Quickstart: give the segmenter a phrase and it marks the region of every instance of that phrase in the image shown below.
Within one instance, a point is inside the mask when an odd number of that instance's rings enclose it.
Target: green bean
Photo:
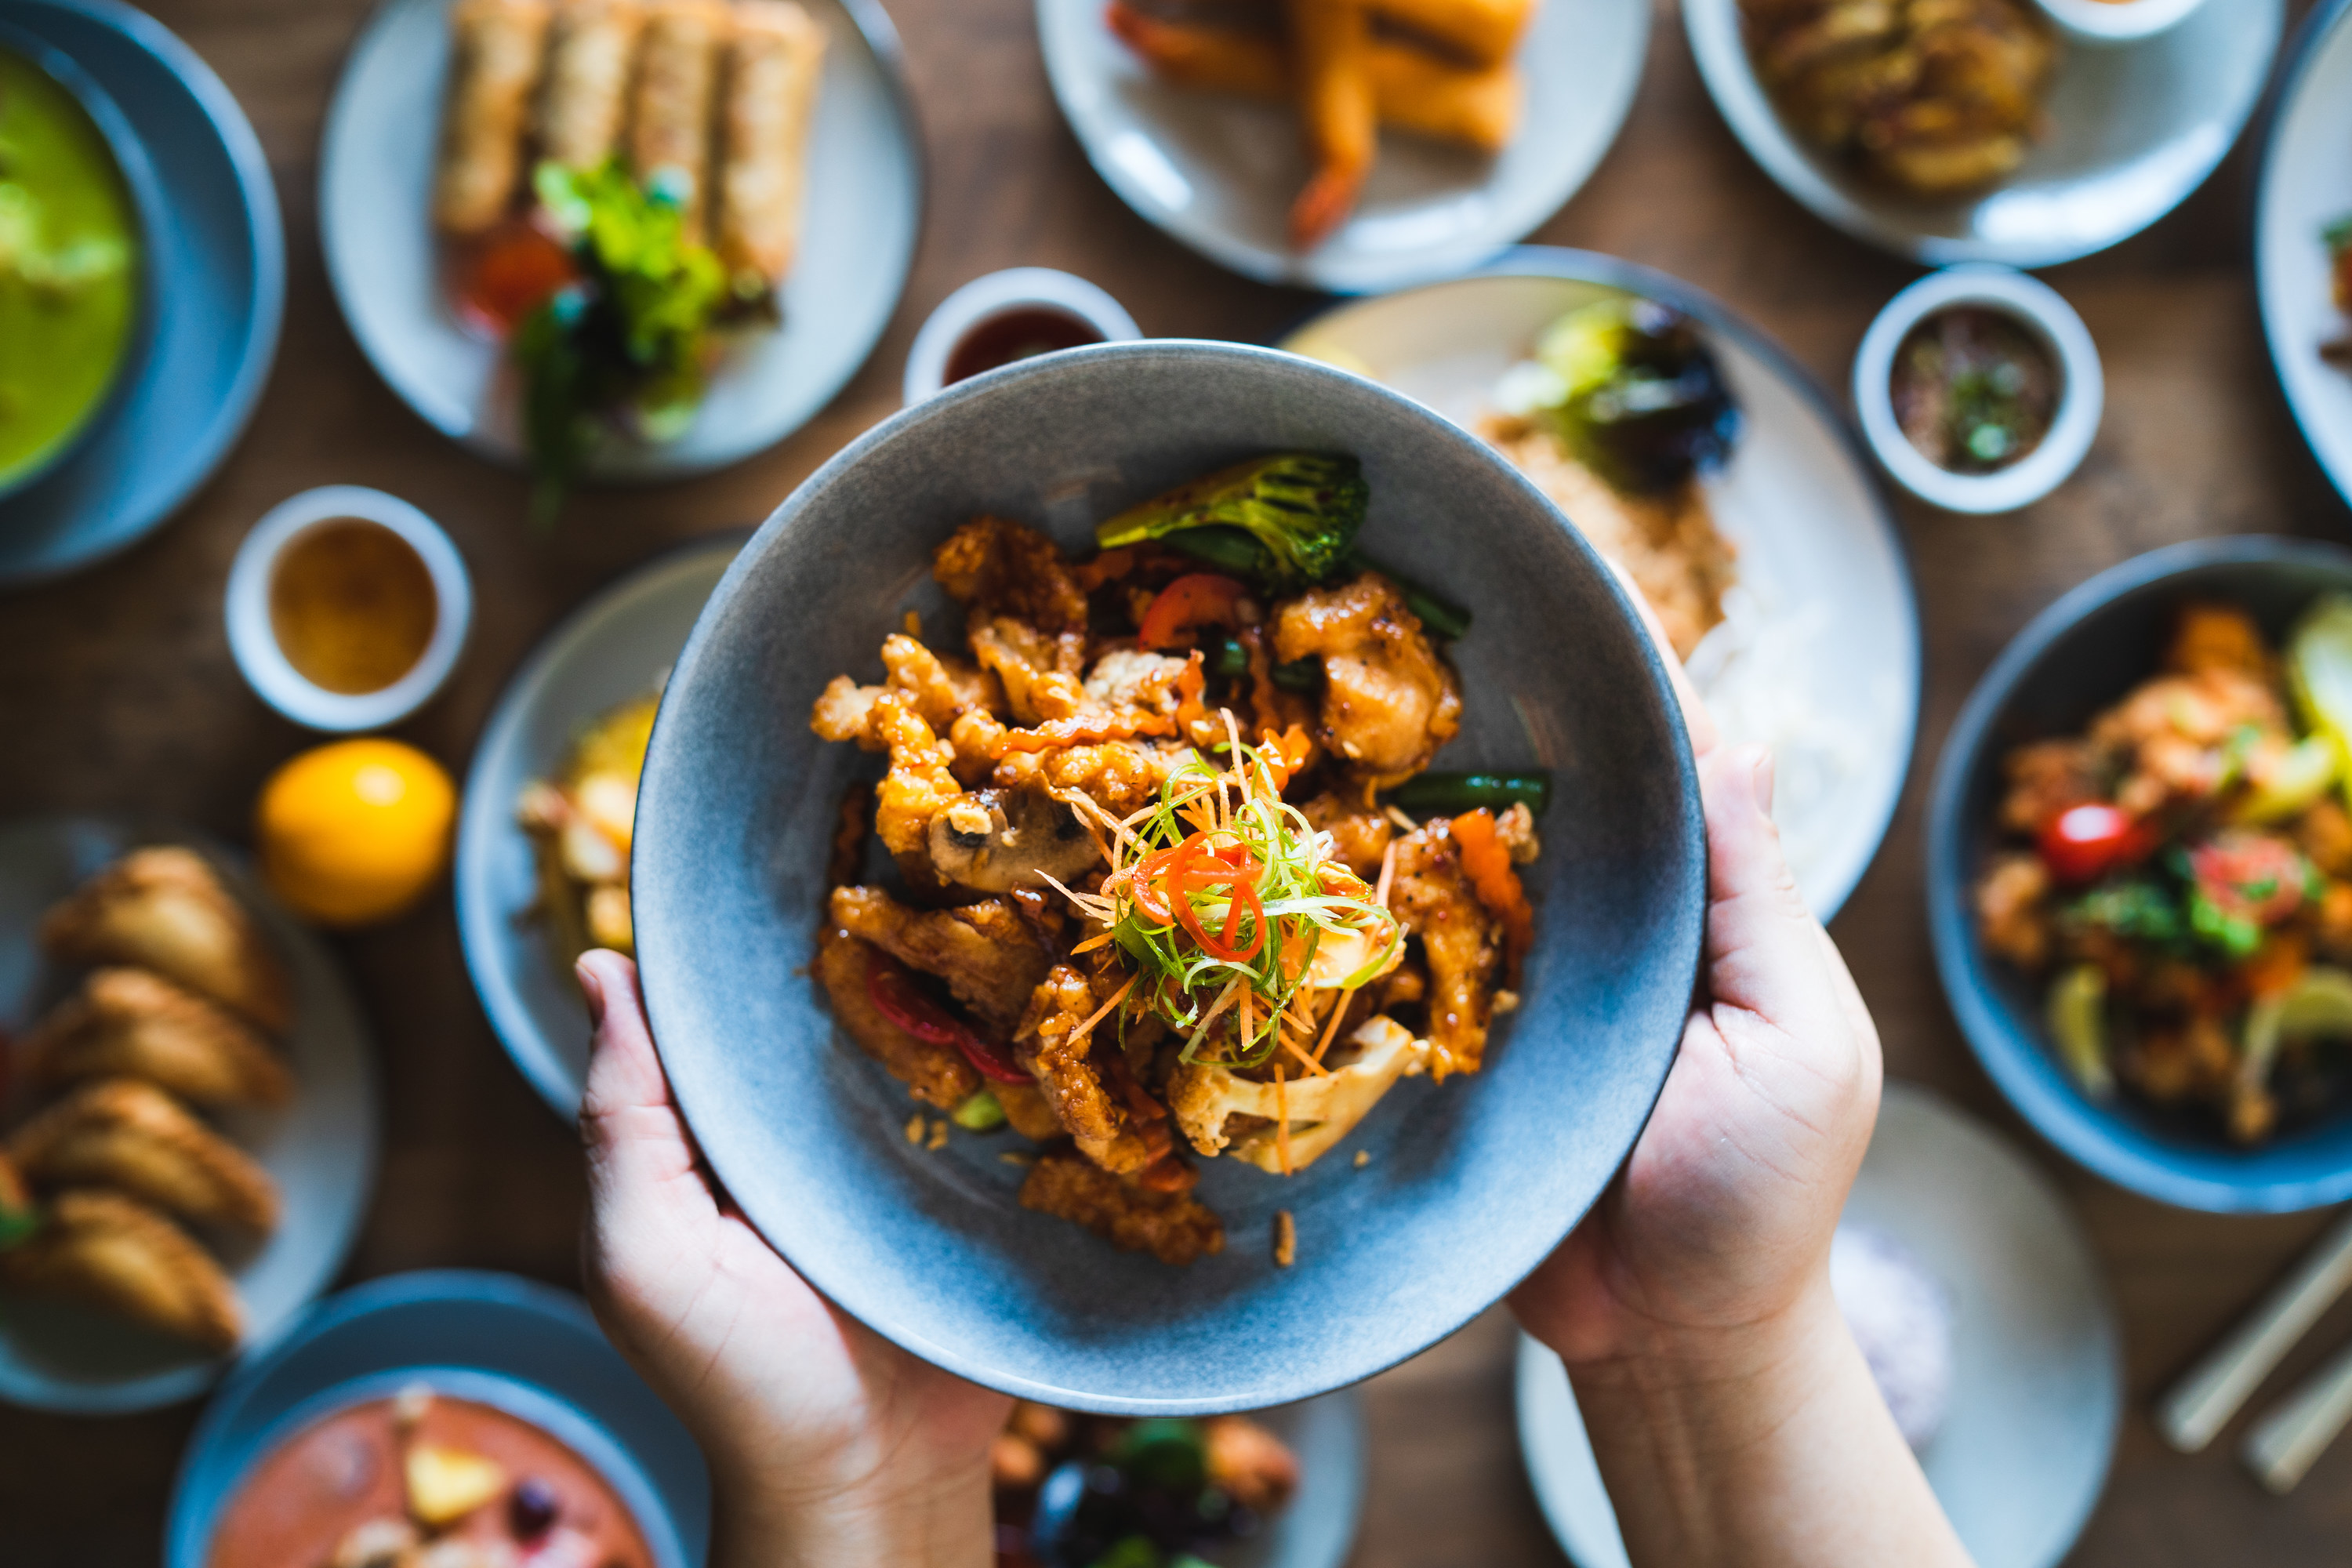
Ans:
[[[1310,694],[1319,690],[1324,678],[1323,665],[1318,658],[1309,657],[1272,667],[1270,678],[1276,686],[1288,691]]]

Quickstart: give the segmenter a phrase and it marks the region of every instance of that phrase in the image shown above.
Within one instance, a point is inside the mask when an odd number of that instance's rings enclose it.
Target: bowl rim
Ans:
[[[1222,340],[1159,338],[1078,346],[1011,363],[967,379],[878,423],[844,447],[786,496],[728,567],[677,659],[650,737],[640,807],[661,774],[676,709],[666,698],[691,682],[724,617],[710,612],[729,606],[764,553],[763,542],[793,527],[813,501],[853,469],[922,424],[937,420],[964,402],[1030,378],[1053,375],[1087,358],[1203,359],[1339,380],[1485,456],[1506,485],[1519,489],[1538,512],[1557,512],[1531,481],[1444,416],[1376,381],[1284,351]],[[1348,1366],[1338,1384],[1323,1370],[1273,1385],[1194,1395],[1137,1397],[1058,1386],[991,1366],[951,1345],[925,1338],[896,1316],[879,1321],[850,1308],[834,1285],[842,1271],[831,1258],[805,1263],[778,1243],[748,1207],[741,1212],[763,1241],[819,1290],[877,1333],[943,1370],[1002,1392],[1096,1414],[1121,1415],[1201,1415],[1245,1411],[1307,1399],[1386,1371],[1448,1337],[1491,1306],[1550,1255],[1590,1209],[1590,1204],[1562,1226],[1494,1298],[1442,1314],[1442,1324],[1381,1348],[1377,1363]],[[1689,874],[1674,963],[1697,984],[1703,952],[1707,853],[1696,763],[1672,674],[1621,578],[1574,529],[1563,529],[1569,549],[1581,555],[1630,629],[1648,679],[1647,696],[1675,721],[1665,726]],[[639,926],[640,988],[659,1056],[671,978],[658,963],[643,967],[646,926]],[[1679,1034],[1660,1052],[1654,1080],[1643,1090],[1643,1118],[1616,1158],[1620,1167],[1638,1142],[1679,1050]],[[632,886],[657,883],[635,864],[658,835],[640,830],[632,849]],[[689,1129],[694,1124],[693,1089],[673,1073],[673,1090]],[[705,1157],[723,1184],[722,1155],[707,1150]]]
[[[1971,690],[1945,741],[1928,798],[1925,839],[1927,916],[1936,967],[1948,1005],[1974,1057],[2010,1104],[2042,1137],[2084,1167],[2120,1186],[2179,1208],[2212,1213],[2290,1213],[2335,1204],[2352,1194],[2352,1155],[2333,1173],[2314,1177],[2244,1180],[2188,1173],[2162,1155],[2147,1155],[2119,1143],[2038,1038],[2008,1028],[1969,973],[1978,944],[1966,900],[1972,869],[1960,864],[1969,828],[1962,819],[1970,776],[2000,717],[2051,649],[2093,615],[2137,593],[2207,567],[2308,565],[2337,574],[2352,588],[2352,550],[2330,541],[2255,533],[2191,540],[2134,556],[2089,578],[2043,609],[2008,644]]]
[[[378,489],[356,485],[330,485],[298,492],[272,508],[249,530],[233,559],[225,594],[224,617],[232,657],[254,692],[286,717],[314,731],[344,733],[383,728],[409,715],[439,691],[464,649],[472,616],[472,588],[464,560],[443,529],[414,504]],[[292,542],[326,523],[356,519],[390,531],[416,553],[428,573],[436,598],[436,620],[425,647],[404,676],[376,691],[338,694],[315,684],[295,668],[277,641],[268,600],[277,565]]]
[[[122,346],[100,393],[86,407],[78,422],[47,449],[12,472],[0,472],[0,502],[33,486],[71,460],[96,432],[113,418],[127,392],[143,372],[162,315],[155,238],[169,212],[160,180],[131,121],[110,94],[68,51],[0,16],[0,49],[22,57],[71,97],[101,136],[123,187],[137,249],[134,260],[138,286]]]
[[[2012,511],[2042,500],[2071,478],[2090,451],[2104,415],[2105,393],[2103,365],[2091,332],[2070,304],[2049,284],[2014,268],[1996,264],[1967,263],[1932,272],[1902,289],[1879,311],[1862,341],[1853,363],[1851,391],[1860,425],[1871,449],[1884,468],[1913,496],[1946,510],[1974,516]],[[2050,429],[2035,450],[2009,467],[1981,475],[1957,473],[1936,465],[1914,447],[1896,421],[1890,391],[1895,358],[1911,330],[1935,312],[1962,304],[1991,308],[2027,328],[2056,362],[2063,376],[2060,401]]]
[[[2156,37],[2188,19],[2206,0],[2035,0],[2042,14],[2070,38],[2095,47],[2131,44]]]
[[[985,273],[966,282],[949,294],[921,324],[910,346],[903,373],[902,404],[911,405],[943,390],[947,365],[965,337],[975,328],[999,315],[1024,308],[1038,307],[1073,316],[1100,334],[1100,342],[1133,341],[1143,335],[1130,314],[1110,293],[1084,277],[1048,267],[1019,267]]]

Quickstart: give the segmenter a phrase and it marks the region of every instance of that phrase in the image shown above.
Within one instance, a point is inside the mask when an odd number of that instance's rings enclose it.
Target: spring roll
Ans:
[[[792,0],[742,0],[738,7],[722,110],[722,143],[719,179],[719,255],[741,292],[751,296],[774,289],[789,271],[796,249],[805,178],[807,148],[826,41],[823,28]]]
[[[1523,81],[1512,65],[1472,68],[1453,65],[1408,44],[1376,37],[1371,45],[1370,68],[1378,122],[1398,131],[1490,153],[1500,153],[1516,132],[1524,96]],[[1284,42],[1272,33],[1167,22],[1121,0],[1114,0],[1107,15],[1109,26],[1159,77],[1179,86],[1278,102],[1289,98],[1290,66]]]
[[[526,123],[551,9],[549,0],[459,0],[450,12],[453,69],[446,99],[434,205],[434,223],[444,234],[456,237],[477,236],[494,226],[508,212],[521,175]]]
[[[632,61],[644,19],[641,0],[565,0],[554,15],[545,84],[539,103],[537,138],[541,155],[576,170],[593,169],[617,152],[626,109]]]
[[[687,238],[699,242],[704,233],[705,186],[710,163],[711,132],[721,52],[732,32],[732,9],[721,0],[656,0],[649,5],[642,33],[628,139],[629,160],[637,177],[650,185],[667,184],[677,191]]]
[[[1343,222],[1353,206],[1375,156],[1376,120],[1369,72],[1370,35],[1361,0],[1284,0],[1291,44],[1295,95],[1300,110],[1303,141],[1313,173],[1290,210],[1290,237],[1293,247],[1304,251],[1318,246]]]

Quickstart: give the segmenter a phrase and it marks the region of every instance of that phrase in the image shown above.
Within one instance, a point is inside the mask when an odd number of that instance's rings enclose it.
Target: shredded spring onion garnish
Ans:
[[[1170,773],[1154,803],[1122,822],[1077,792],[1059,795],[1106,833],[1111,868],[1096,894],[1059,889],[1098,933],[1079,945],[1114,942],[1138,972],[1129,1005],[1187,1034],[1182,1057],[1234,1068],[1262,1064],[1280,1047],[1286,1027],[1311,1041],[1317,1030],[1310,990],[1333,989],[1335,1016],[1352,992],[1389,971],[1401,951],[1404,930],[1379,895],[1337,858],[1331,839],[1280,797],[1290,769],[1282,741],[1268,733],[1264,748],[1246,745],[1226,712],[1227,739],[1206,749],[1229,760],[1221,770],[1196,748]],[[1312,985],[1316,955],[1334,938],[1360,945],[1365,956],[1351,971]],[[1218,1021],[1230,1012],[1234,1022],[1213,1056],[1198,1058]]]

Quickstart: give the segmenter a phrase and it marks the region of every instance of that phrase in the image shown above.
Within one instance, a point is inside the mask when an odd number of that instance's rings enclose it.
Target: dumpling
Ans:
[[[26,1042],[26,1074],[35,1084],[52,1089],[93,1079],[128,1077],[150,1080],[186,1100],[207,1107],[283,1105],[292,1095],[292,1079],[276,1052],[247,1025],[194,994],[142,969],[110,968],[91,972],[79,993],[61,1003],[34,1026]]]
[[[159,847],[135,850],[102,871],[47,914],[41,928],[42,943],[58,958],[78,963],[142,965],[277,1034],[283,1034],[292,1020],[291,987],[285,971],[248,914],[199,856],[181,847]]]
[[[252,1158],[193,1116],[159,1089],[134,1079],[111,1079],[90,1084],[43,1112],[18,1131],[9,1142],[6,1152],[26,1178],[39,1187],[107,1187],[120,1190],[184,1219],[266,1234],[276,1227],[279,1207],[278,1193],[270,1177]]]

